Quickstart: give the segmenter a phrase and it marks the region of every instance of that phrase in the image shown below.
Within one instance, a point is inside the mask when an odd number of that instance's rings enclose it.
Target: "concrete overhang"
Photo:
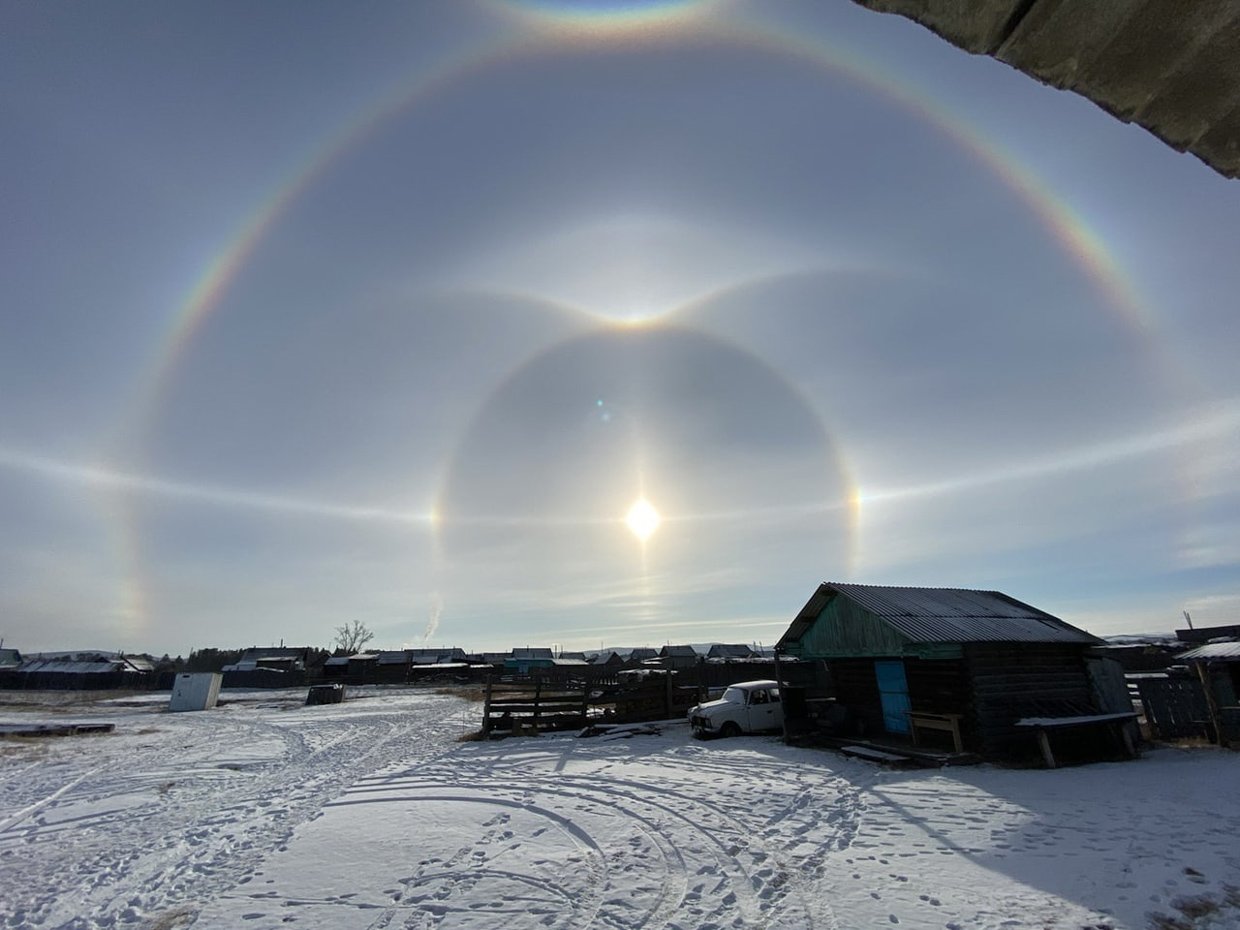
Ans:
[[[968,52],[989,55],[1049,85],[1079,93],[1122,120],[1138,124],[1178,150],[1190,152],[1228,178],[1240,177],[1240,0],[854,0],[861,5],[880,12],[897,13],[922,24]]]

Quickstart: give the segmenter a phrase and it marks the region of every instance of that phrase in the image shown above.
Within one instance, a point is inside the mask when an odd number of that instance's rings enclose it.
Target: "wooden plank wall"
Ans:
[[[964,661],[959,659],[931,660],[904,658],[904,664],[911,706],[914,710],[930,713],[962,713],[961,731],[966,749],[970,746],[975,729],[972,713],[969,684]],[[874,659],[831,659],[829,663],[836,699],[848,708],[860,725],[860,735],[880,735],[884,732],[882,708],[874,667]],[[937,745],[936,734],[929,732],[926,736],[927,745]],[[951,735],[944,733],[945,742],[943,748],[951,748]]]
[[[974,736],[983,752],[1004,755],[1023,755],[1030,749],[1030,735],[1013,726],[1017,720],[1027,717],[1071,716],[1097,713],[1086,669],[1083,646],[1039,643],[999,643],[995,644],[971,644],[965,647],[965,664],[972,688]]]
[[[905,669],[912,709],[921,713],[961,714],[960,729],[963,747],[970,751],[977,747],[977,725],[966,666],[963,659],[926,660],[910,658],[905,660]],[[923,729],[918,735],[924,745],[941,749],[954,749],[951,733]]]
[[[837,701],[846,707],[859,726],[857,735],[878,735],[884,732],[881,701],[874,669],[874,659],[863,658],[859,659],[833,659],[828,661],[831,677],[834,684]]]

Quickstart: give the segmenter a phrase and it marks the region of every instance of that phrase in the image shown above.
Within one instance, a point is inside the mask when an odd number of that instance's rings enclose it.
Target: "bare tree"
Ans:
[[[340,650],[348,654],[356,654],[369,642],[374,638],[374,633],[367,628],[362,622],[355,620],[336,629],[337,636],[335,641]]]

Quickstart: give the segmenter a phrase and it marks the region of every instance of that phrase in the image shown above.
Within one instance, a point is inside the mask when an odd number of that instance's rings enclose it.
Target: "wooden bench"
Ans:
[[[959,723],[962,718],[961,714],[944,714],[910,711],[907,715],[913,740],[915,746],[919,745],[918,728],[946,731],[952,735],[955,752],[959,753],[964,752],[960,732]]]
[[[1049,732],[1073,728],[1102,727],[1117,733],[1129,758],[1135,758],[1138,753],[1126,723],[1136,719],[1138,715],[1134,712],[1124,712],[1105,714],[1083,715],[1067,717],[1047,717],[1025,718],[1017,721],[1015,726],[1035,730],[1044,761],[1048,768],[1056,768],[1057,764],[1050,745]]]

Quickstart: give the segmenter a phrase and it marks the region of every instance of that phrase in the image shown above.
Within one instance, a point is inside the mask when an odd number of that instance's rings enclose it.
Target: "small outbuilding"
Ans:
[[[1178,659],[1191,665],[1195,669],[1204,690],[1208,713],[1218,742],[1227,745],[1240,744],[1240,641],[1224,641],[1205,644],[1181,654]]]
[[[1098,743],[1098,732],[1086,733],[1091,727],[1109,732],[1115,751],[1131,753],[1131,705],[1124,707],[1123,677],[1109,662],[1089,654],[1102,640],[1054,616],[997,591],[821,583],[775,647],[780,654],[826,663],[835,693],[834,721],[852,735],[934,744],[957,751],[994,756],[1027,755],[1036,751],[1040,740],[1048,757],[1047,733],[1061,743]]]
[[[216,706],[223,678],[222,673],[179,673],[175,678],[169,704],[169,710],[174,712],[207,710]]]

